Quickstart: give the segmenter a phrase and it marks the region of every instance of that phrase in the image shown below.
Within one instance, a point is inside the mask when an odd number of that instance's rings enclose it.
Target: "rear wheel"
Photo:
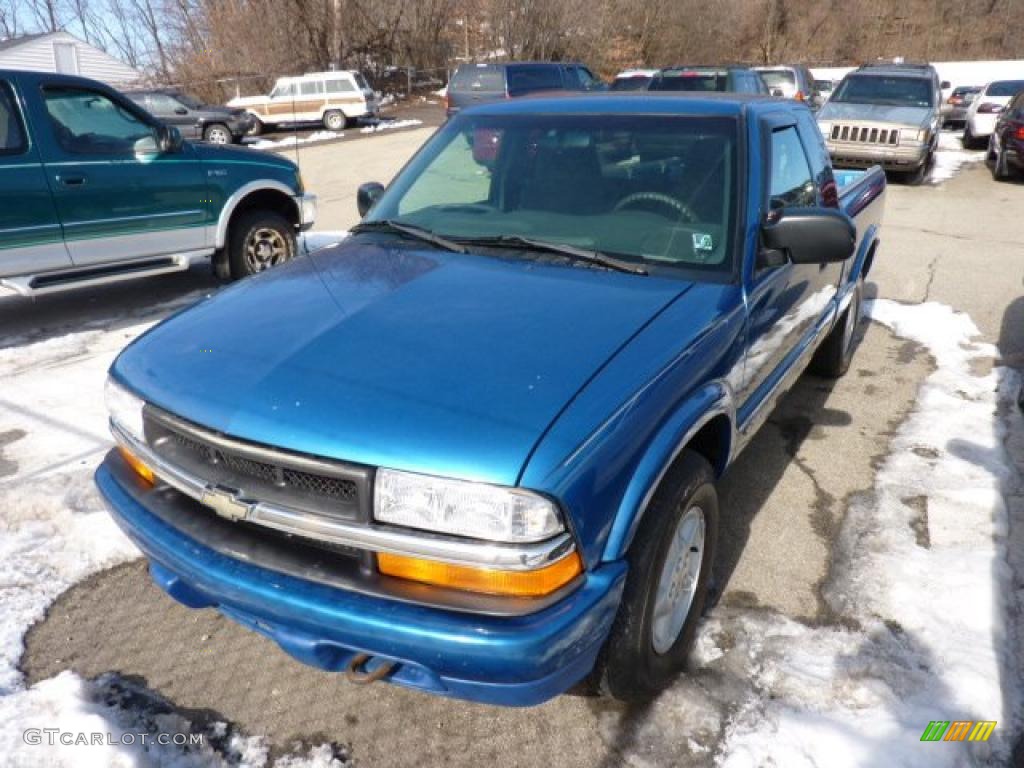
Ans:
[[[827,378],[839,378],[847,372],[851,363],[855,347],[855,334],[863,309],[863,279],[859,279],[853,289],[853,295],[849,304],[841,319],[815,353],[810,366],[812,372]]]
[[[298,250],[294,227],[286,218],[272,211],[255,210],[243,213],[233,225],[229,237],[228,259],[232,278],[237,280],[292,260]]]
[[[327,130],[336,131],[343,129],[347,125],[347,120],[344,114],[338,110],[331,110],[324,113],[322,120],[324,126]]]
[[[971,131],[970,123],[969,122],[965,124],[964,132],[962,138],[962,144],[965,149],[974,149],[978,148],[978,140]]]
[[[646,511],[627,557],[629,568],[621,605],[597,669],[601,690],[620,700],[640,700],[652,697],[669,685],[684,670],[706,600],[717,539],[718,502],[712,466],[701,456],[686,449],[666,476]]]
[[[990,138],[986,159],[991,163],[991,172],[994,179],[998,181],[1004,181],[1010,178],[1011,174],[1005,149],[1001,147],[997,150],[995,147],[995,135]]]

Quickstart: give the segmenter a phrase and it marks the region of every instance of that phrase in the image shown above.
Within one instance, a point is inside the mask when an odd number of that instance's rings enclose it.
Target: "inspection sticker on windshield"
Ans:
[[[692,236],[694,255],[704,257],[710,254],[714,248],[712,234],[693,232]]]

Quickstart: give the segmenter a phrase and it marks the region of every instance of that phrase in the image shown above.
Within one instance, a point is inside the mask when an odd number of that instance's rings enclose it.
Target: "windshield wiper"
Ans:
[[[599,251],[581,248],[567,244],[545,241],[517,235],[500,235],[502,236],[467,238],[460,238],[460,243],[482,246],[518,248],[522,248],[559,254],[574,260],[593,264],[617,271],[647,276],[648,271],[642,267],[618,259]]]
[[[460,253],[467,253],[466,246],[438,235],[427,229],[389,219],[382,219],[362,222],[351,228],[351,232],[356,234],[362,232],[393,232],[405,235],[432,244],[449,251]]]

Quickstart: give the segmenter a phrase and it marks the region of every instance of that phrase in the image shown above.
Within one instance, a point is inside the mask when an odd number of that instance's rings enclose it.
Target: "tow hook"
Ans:
[[[360,653],[355,655],[345,671],[347,680],[357,685],[367,685],[386,677],[396,666],[395,662],[383,662],[369,672],[364,666],[371,658],[370,654]]]

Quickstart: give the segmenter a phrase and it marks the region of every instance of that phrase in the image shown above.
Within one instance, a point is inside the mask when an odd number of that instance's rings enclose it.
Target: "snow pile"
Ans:
[[[292,135],[277,141],[249,138],[244,141],[248,147],[261,150],[273,150],[343,138],[345,133],[326,130],[321,130],[302,138]]]
[[[939,136],[938,148],[934,156],[934,164],[927,177],[928,183],[936,185],[948,180],[957,174],[963,166],[976,164],[985,161],[985,150],[967,150],[963,148],[960,133],[956,132],[942,131]]]
[[[1020,718],[1021,683],[1013,654],[1016,640],[1008,619],[1012,577],[1006,558],[1007,510],[1001,492],[1017,482],[1002,444],[1011,418],[1020,429],[1020,413],[1011,408],[1020,380],[1004,368],[979,376],[972,367],[995,356],[993,346],[973,341],[979,332],[968,316],[936,303],[910,306],[879,299],[867,305],[870,316],[900,336],[924,345],[938,367],[923,383],[915,409],[894,438],[889,456],[876,475],[873,491],[851,502],[844,520],[824,596],[837,618],[831,627],[812,627],[766,612],[721,608],[705,623],[697,650],[698,675],[680,683],[690,712],[704,708],[705,743],[715,741],[718,719],[730,713],[716,758],[722,766],[845,766],[894,765],[936,768],[982,762],[1000,765],[1007,762]],[[920,738],[930,720],[996,720],[999,724],[988,743],[922,744]],[[645,731],[652,739],[678,711],[671,693],[657,703]],[[699,682],[706,674],[722,678],[714,688]],[[679,758],[679,744],[665,745]],[[698,752],[691,744],[684,757]]]
[[[388,130],[412,127],[422,125],[423,120],[415,119],[406,119],[404,120],[393,120],[381,121],[375,124],[364,127],[360,129],[360,133],[367,134]]]

